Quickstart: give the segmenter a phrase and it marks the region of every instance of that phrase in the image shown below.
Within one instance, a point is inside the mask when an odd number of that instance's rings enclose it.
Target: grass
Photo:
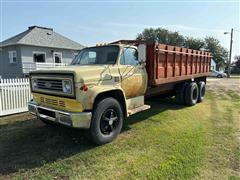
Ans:
[[[239,162],[240,158],[239,140],[240,136],[239,126],[240,102],[240,96],[232,91],[225,92],[226,98],[224,96],[223,91],[221,96],[212,91],[208,91],[205,101],[192,107],[187,107],[176,105],[173,99],[156,99],[146,102],[152,106],[150,110],[134,115],[126,120],[124,124],[123,130],[118,139],[112,143],[102,146],[97,147],[93,145],[88,141],[86,132],[68,128],[58,127],[49,127],[34,119],[29,114],[14,116],[10,118],[2,118],[0,122],[0,179],[12,178],[15,179],[51,179],[55,178],[60,179],[239,179],[240,166]]]

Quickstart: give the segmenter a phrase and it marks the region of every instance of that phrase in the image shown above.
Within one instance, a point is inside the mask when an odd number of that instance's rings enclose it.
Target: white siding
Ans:
[[[3,47],[1,51],[0,52],[0,78],[10,78],[15,77],[13,78],[19,77],[23,77],[22,70],[21,53],[20,48],[17,46],[10,46],[6,47]],[[16,63],[10,63],[9,56],[9,51],[16,51],[16,55],[17,59]]]
[[[29,63],[33,62],[33,52],[42,52],[46,54],[46,58],[45,62],[48,63],[54,63],[53,56],[53,51],[56,52],[61,52],[62,54],[62,63],[66,63],[67,64],[71,63],[72,60],[74,56],[74,52],[76,52],[77,51],[69,50],[60,49],[52,48],[39,47],[29,46],[21,46],[22,63]]]

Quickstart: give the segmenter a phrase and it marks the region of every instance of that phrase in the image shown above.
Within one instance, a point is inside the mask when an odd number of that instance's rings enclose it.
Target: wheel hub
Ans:
[[[111,119],[110,118],[109,125],[112,125],[113,124],[113,120]]]
[[[109,134],[115,130],[117,128],[119,121],[116,111],[113,109],[107,109],[103,114],[101,118],[100,127],[103,134]]]

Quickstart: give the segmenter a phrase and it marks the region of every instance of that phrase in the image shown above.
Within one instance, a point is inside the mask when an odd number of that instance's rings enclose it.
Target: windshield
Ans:
[[[119,47],[117,46],[104,46],[100,47],[100,46],[98,47],[86,48],[80,51],[80,52],[73,60],[71,64],[74,65],[87,65],[104,64],[115,64],[118,56],[119,51]]]

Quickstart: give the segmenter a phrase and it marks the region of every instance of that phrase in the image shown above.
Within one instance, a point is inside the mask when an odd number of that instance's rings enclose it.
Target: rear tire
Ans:
[[[98,102],[93,113],[93,117],[91,122],[90,131],[90,135],[91,139],[94,143],[98,145],[102,145],[113,141],[117,137],[121,130],[123,122],[123,113],[122,108],[119,102],[115,99],[111,97],[100,100],[99,102]]]
[[[199,94],[198,97],[198,102],[202,102],[204,99],[206,89],[205,82],[201,81],[198,83]]]
[[[194,82],[192,82],[188,84],[186,88],[185,95],[185,104],[188,106],[192,106],[196,104],[198,100],[199,93],[198,89],[198,85]]]
[[[185,92],[187,84],[188,83],[184,83],[180,85],[177,89],[176,93],[175,98],[177,102],[178,103],[184,105],[185,103]]]
[[[223,78],[223,76],[219,74],[218,73],[217,78]]]

